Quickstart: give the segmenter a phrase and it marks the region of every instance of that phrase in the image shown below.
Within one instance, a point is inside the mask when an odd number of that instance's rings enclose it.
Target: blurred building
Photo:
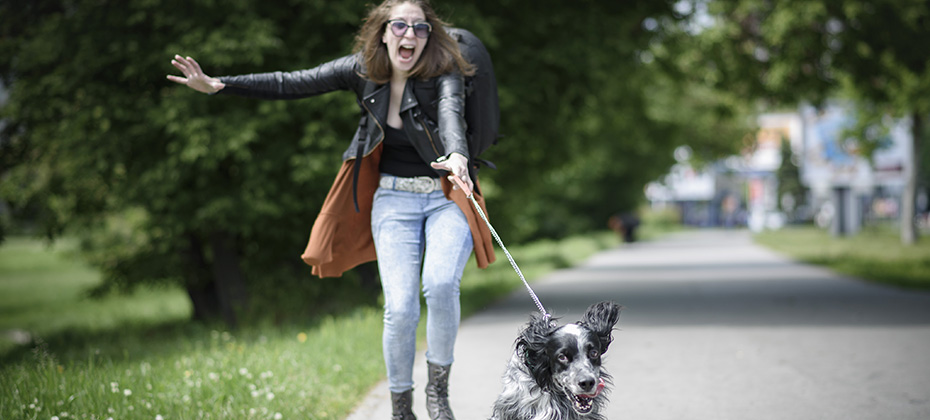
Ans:
[[[900,200],[905,184],[907,157],[912,152],[909,121],[884,121],[887,130],[870,160],[862,154],[857,141],[844,135],[845,130],[852,128],[855,122],[853,109],[831,104],[822,109],[802,105],[797,112],[763,114],[757,119],[758,130],[753,142],[740,153],[699,169],[691,166],[689,149],[676,150],[676,163],[667,175],[646,187],[646,197],[654,207],[674,207],[680,212],[682,223],[693,226],[747,226],[754,230],[779,228],[788,223],[814,222],[838,235],[856,233],[865,221],[897,219]],[[782,166],[782,144],[790,144],[791,158],[806,192],[800,197],[779,192],[779,170]]]

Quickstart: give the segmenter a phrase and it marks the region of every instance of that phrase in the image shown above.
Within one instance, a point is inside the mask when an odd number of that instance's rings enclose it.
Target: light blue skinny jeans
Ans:
[[[460,283],[464,267],[473,249],[473,241],[467,220],[460,208],[440,191],[418,193],[380,188],[375,192],[371,221],[385,303],[383,338],[383,349],[390,390],[399,393],[413,388],[412,373],[416,350],[416,332],[420,316],[420,287],[421,281],[427,308],[426,336],[427,346],[426,360],[431,363],[444,366],[453,363],[453,349],[460,321]]]

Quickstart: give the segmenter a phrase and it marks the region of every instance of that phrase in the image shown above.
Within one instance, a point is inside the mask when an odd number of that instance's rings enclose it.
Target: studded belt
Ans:
[[[378,185],[382,188],[419,193],[428,193],[442,189],[442,185],[439,178],[433,178],[424,176],[418,177],[398,177],[391,175],[382,174]]]

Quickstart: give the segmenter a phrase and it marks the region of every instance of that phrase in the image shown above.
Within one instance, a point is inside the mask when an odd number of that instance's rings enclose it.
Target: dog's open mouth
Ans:
[[[580,414],[588,414],[593,408],[593,401],[605,387],[604,379],[600,379],[595,391],[593,394],[573,394],[569,392],[566,392],[571,399],[574,410]]]

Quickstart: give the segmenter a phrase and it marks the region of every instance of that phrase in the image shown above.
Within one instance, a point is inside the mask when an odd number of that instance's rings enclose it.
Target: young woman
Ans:
[[[221,77],[208,77],[193,58],[177,56],[171,62],[184,76],[168,75],[168,79],[204,93],[234,94],[265,99],[291,99],[307,97],[338,90],[354,91],[364,112],[353,140],[343,156],[344,163],[315,223],[303,258],[318,276],[336,276],[361,263],[377,259],[385,299],[383,347],[393,406],[393,420],[416,419],[411,410],[416,333],[420,313],[419,292],[421,283],[427,305],[428,383],[426,387],[427,407],[431,419],[454,419],[448,401],[448,380],[460,318],[459,285],[464,267],[473,249],[480,268],[495,260],[489,232],[466,197],[478,182],[465,137],[463,77],[475,71],[462,57],[455,39],[446,32],[446,24],[437,17],[427,0],[387,0],[371,10],[357,35],[354,54],[306,70]],[[458,191],[446,176],[451,174],[463,181],[468,191]]]

